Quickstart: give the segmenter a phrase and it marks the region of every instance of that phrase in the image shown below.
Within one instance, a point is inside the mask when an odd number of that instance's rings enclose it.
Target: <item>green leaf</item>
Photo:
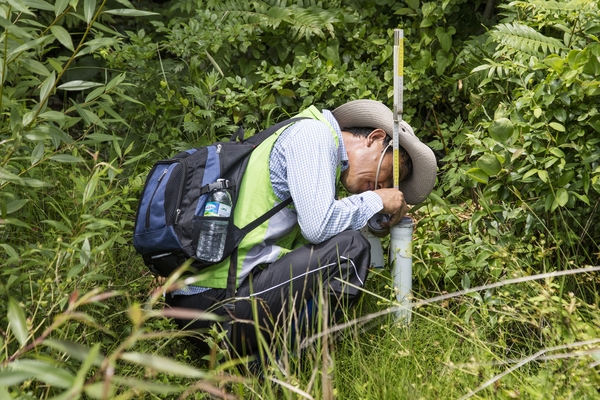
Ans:
[[[57,155],[51,156],[50,159],[58,162],[69,163],[75,163],[84,162],[84,160],[78,157],[72,155],[64,154],[59,154]]]
[[[109,92],[124,81],[126,77],[126,73],[121,73],[115,77],[109,82],[106,85],[106,91]]]
[[[43,64],[36,60],[31,58],[21,58],[20,61],[25,68],[32,72],[43,76],[47,76],[50,75],[50,72]]]
[[[18,260],[19,256],[19,255],[15,249],[11,246],[5,243],[0,243],[0,247],[4,248],[4,249],[10,258],[13,259]],[[1,387],[1,383],[0,385]]]
[[[430,15],[436,10],[437,6],[435,2],[426,2],[428,3],[423,3],[421,7],[423,14],[424,17],[428,17]]]
[[[116,375],[113,379],[114,382],[120,385],[129,387],[144,392],[151,392],[154,394],[170,394],[179,393],[183,391],[182,387],[178,386],[162,384],[149,381],[140,380],[132,378],[117,376]]]
[[[413,68],[416,70],[424,70],[430,66],[432,58],[432,55],[430,51],[425,49],[421,49],[421,50],[417,56],[413,61]]]
[[[451,65],[454,59],[454,57],[451,53],[443,51],[444,50],[438,50],[436,53],[436,60],[435,64],[436,68],[436,73],[438,76],[443,74],[447,67]]]
[[[119,97],[123,98],[125,100],[138,104],[142,105],[145,104],[129,96],[119,92],[114,93]]]
[[[480,158],[477,162],[477,166],[482,170],[489,176],[493,176],[498,174],[501,170],[501,165],[497,158],[495,154],[487,153],[480,157]]]
[[[27,199],[18,199],[20,200],[15,200],[11,202],[6,205],[7,213],[8,214],[14,213],[15,212],[22,208],[23,206],[29,202],[29,200]]]
[[[90,103],[94,100],[101,96],[105,91],[105,87],[104,86],[101,86],[97,87],[86,96],[85,103]]]
[[[40,222],[46,223],[57,229],[62,232],[68,234],[72,233],[72,229],[64,224],[58,221],[50,220],[44,220]]]
[[[101,37],[99,38],[93,39],[86,42],[83,50],[77,54],[78,57],[87,54],[91,53],[103,47],[109,47],[117,43],[117,39],[110,37]]]
[[[565,127],[561,124],[556,122],[552,122],[548,125],[554,129],[560,132],[564,132],[566,131]]]
[[[159,371],[176,375],[194,378],[202,378],[207,375],[203,372],[190,366],[178,362],[171,359],[159,356],[134,352],[122,353],[121,359]]]
[[[54,70],[44,81],[41,86],[40,91],[40,103],[44,103],[49,97],[54,87],[56,80],[56,74]]]
[[[549,151],[556,156],[560,158],[565,158],[565,155],[563,151],[558,148],[554,147],[552,149],[551,147]]]
[[[84,265],[85,266],[89,262],[91,255],[91,250],[90,243],[88,238],[85,238],[84,243],[83,241],[82,247],[80,253],[80,263]]]
[[[493,139],[499,142],[506,142],[513,134],[514,130],[514,126],[512,122],[507,118],[499,118],[491,123],[488,129],[490,134]]]
[[[419,9],[420,0],[406,0],[406,4],[412,9],[416,11],[417,10]]]
[[[25,5],[23,1],[19,0],[6,0],[8,4],[12,7],[13,10],[18,12],[28,14],[34,16],[35,16],[35,13],[34,13]]]
[[[31,226],[28,224],[27,223],[15,218],[5,218],[3,222],[7,224],[9,224],[19,226],[27,229],[31,229]]]
[[[464,273],[463,278],[462,276],[461,282],[463,290],[467,290],[470,289],[471,285],[471,283],[469,275],[466,273]]]
[[[39,141],[35,147],[32,151],[31,158],[31,165],[34,165],[38,163],[42,158],[44,156],[45,148],[43,141]]]
[[[74,380],[74,376],[68,370],[59,368],[49,363],[40,360],[26,359],[20,359],[11,364],[12,368],[16,370],[30,372],[34,374],[35,378],[52,386],[68,389],[72,387]]]
[[[472,168],[466,172],[466,175],[477,182],[487,184],[489,180],[488,176],[484,171],[479,168]]]
[[[116,390],[116,386],[112,382],[108,383],[108,387],[106,382],[101,381],[94,383],[85,385],[84,390],[86,395],[90,398],[94,399],[103,400],[109,398],[115,398]]]
[[[569,192],[569,194],[573,195],[583,202],[587,204],[589,207],[590,203],[589,198],[585,195],[581,195],[575,192]]]
[[[593,129],[600,133],[600,118],[596,117],[593,117],[588,120],[589,125],[592,126]]]
[[[3,387],[0,384],[0,398],[5,399],[11,399],[12,397],[8,391]],[[0,340],[0,345],[2,344]],[[1,370],[0,373],[1,375]]]
[[[394,14],[399,15],[409,15],[414,16],[416,15],[414,11],[412,9],[408,8],[400,8],[394,12]]]
[[[80,391],[83,387],[85,383],[85,379],[90,369],[97,362],[100,355],[100,343],[96,343],[90,350],[87,356],[83,361],[77,372],[77,376],[75,377],[74,388]]]
[[[22,308],[15,299],[9,296],[8,303],[8,311],[7,316],[9,324],[9,328],[21,346],[21,347],[25,345],[27,341],[28,333],[27,325],[25,315]]]
[[[98,184],[99,179],[99,175],[96,173],[94,173],[87,184],[83,193],[82,203],[85,204],[90,199],[91,199],[95,191]]]
[[[38,117],[42,120],[47,120],[52,121],[59,122],[59,124],[65,121],[67,117],[66,115],[61,112],[50,110],[49,111],[45,111],[45,112],[38,115]]]
[[[278,92],[281,95],[287,97],[295,97],[295,93],[293,90],[289,89],[279,89]]]
[[[119,3],[128,8],[133,9],[134,7],[132,3],[128,0],[115,0]]]
[[[22,186],[38,188],[43,187],[52,187],[53,185],[49,183],[37,179],[31,178],[21,178],[20,182],[18,183],[22,185]]]
[[[539,178],[545,183],[549,182],[548,181],[548,172],[545,170],[538,170],[537,173]]]
[[[56,2],[54,6],[55,16],[58,16],[65,10],[69,3],[69,0],[56,0]]]
[[[123,166],[131,164],[136,162],[147,157],[147,156],[153,152],[154,151],[149,151],[129,159],[123,163]]]
[[[47,37],[41,37],[27,42],[21,45],[14,49],[10,50],[7,57],[6,56],[7,61],[5,62],[10,63],[17,56],[21,54],[23,52],[39,45],[48,40]]]
[[[34,377],[35,375],[34,373],[27,371],[12,370],[4,369],[0,369],[0,387],[8,387],[21,384],[21,383]],[[8,397],[9,400],[12,397]]]
[[[70,35],[66,30],[66,29],[61,26],[55,25],[54,25],[50,28],[52,33],[63,46],[72,51],[74,51],[73,43]]]
[[[105,13],[114,15],[125,16],[134,17],[145,16],[160,15],[159,13],[140,10],[132,9],[115,9],[111,10],[107,10],[103,12]]]
[[[86,227],[87,230],[92,230],[103,229],[107,227],[112,227],[118,229],[117,225],[112,221],[104,219],[95,219],[94,222],[87,224]]]
[[[95,82],[86,81],[78,80],[74,80],[65,83],[57,87],[57,89],[59,89],[67,91],[79,91],[89,89],[93,87],[102,86],[102,84]]]
[[[87,359],[91,351],[91,349],[85,346],[75,342],[63,340],[53,339],[47,339],[42,343],[47,346],[60,351],[75,359],[83,362]],[[94,366],[100,366],[105,357],[98,353],[95,357],[91,362]]]
[[[558,206],[564,207],[567,203],[569,199],[569,195],[566,189],[564,188],[559,188],[556,192],[556,202],[560,205]]]
[[[22,181],[22,178],[5,169],[1,167],[0,168],[0,180],[4,180],[9,181],[18,182]]]
[[[556,186],[560,187],[564,186],[572,181],[575,176],[575,172],[571,168],[570,170],[563,172],[559,179],[558,177],[558,182],[556,182]]]
[[[54,10],[54,6],[47,2],[43,0],[24,0],[24,4],[31,9],[35,9],[47,11],[52,11]]]
[[[441,47],[444,52],[449,52],[451,48],[452,44],[452,38],[443,28],[439,27],[437,27],[435,32],[438,39]]]
[[[116,138],[118,140],[122,140],[122,138],[117,138],[116,136],[112,135],[105,134],[99,133],[94,133],[85,136],[85,139],[93,142],[96,143],[106,142],[111,141]]]
[[[84,16],[87,23],[89,24],[92,19],[93,18],[96,6],[96,0],[84,0]]]

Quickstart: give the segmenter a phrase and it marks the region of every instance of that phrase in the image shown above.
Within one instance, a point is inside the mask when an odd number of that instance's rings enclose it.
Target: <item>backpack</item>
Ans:
[[[220,142],[210,145],[181,152],[170,159],[161,160],[156,162],[148,175],[140,198],[135,221],[133,240],[136,251],[142,255],[144,262],[153,274],[167,277],[187,260],[192,259],[190,270],[196,273],[231,256],[227,287],[229,297],[234,297],[237,281],[237,248],[246,234],[254,229],[291,203],[289,198],[244,227],[237,227],[233,221],[234,211],[242,178],[245,171],[252,151],[267,138],[280,129],[305,117],[299,117],[283,121],[243,141],[243,128],[238,129],[229,142]],[[226,241],[223,256],[218,262],[208,262],[200,260],[196,257],[200,226],[209,192],[218,188],[228,189],[232,199],[232,210],[228,220]]]

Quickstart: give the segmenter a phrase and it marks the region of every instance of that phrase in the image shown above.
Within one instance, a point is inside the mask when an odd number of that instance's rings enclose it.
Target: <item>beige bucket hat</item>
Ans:
[[[410,155],[413,167],[412,174],[399,184],[399,190],[403,192],[405,199],[408,204],[416,205],[422,203],[431,192],[435,184],[437,172],[437,164],[435,156],[432,150],[418,139],[408,123],[401,121],[399,132],[399,143]],[[342,129],[353,127],[360,127],[381,128],[393,139],[393,112],[382,103],[374,100],[363,99],[349,102],[338,107],[332,112]]]

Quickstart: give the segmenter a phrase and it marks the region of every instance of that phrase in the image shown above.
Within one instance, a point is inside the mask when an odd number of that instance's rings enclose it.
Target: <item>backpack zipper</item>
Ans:
[[[181,210],[180,205],[185,184],[187,176],[187,158],[186,160],[185,158],[180,161],[178,161],[182,168],[182,177],[181,184],[180,184],[177,198],[176,205],[177,206],[175,219],[173,224],[176,225],[178,224],[178,220],[181,213]]]
[[[158,179],[156,188],[155,188],[148,205],[148,207],[146,211],[146,228],[147,230],[150,226],[150,217],[151,205],[160,185],[160,183],[165,176],[168,172],[168,168],[165,168],[162,173],[159,177]]]

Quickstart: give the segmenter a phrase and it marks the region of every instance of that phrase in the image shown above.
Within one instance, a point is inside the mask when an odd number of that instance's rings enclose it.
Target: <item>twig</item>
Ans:
[[[545,353],[551,351],[559,350],[567,348],[576,346],[596,343],[600,341],[600,339],[595,339],[587,341],[574,343],[557,346],[541,350],[537,352],[531,356],[519,361],[516,365],[497,375],[485,382],[474,390],[465,395],[458,400],[464,400],[471,397],[478,392],[487,387],[491,385],[498,380],[529,362],[537,359]]]
[[[465,290],[455,292],[438,296],[428,299],[418,300],[411,306],[415,308],[423,306],[472,293],[513,284],[562,276],[572,275],[584,273],[596,272],[600,271],[600,266],[594,266],[580,269],[558,271],[506,280]],[[304,340],[301,346],[302,349],[308,346],[318,339],[322,337],[358,324],[363,324],[376,318],[405,309],[407,308],[403,306],[394,306],[347,322],[343,324],[339,324],[326,329]]]

